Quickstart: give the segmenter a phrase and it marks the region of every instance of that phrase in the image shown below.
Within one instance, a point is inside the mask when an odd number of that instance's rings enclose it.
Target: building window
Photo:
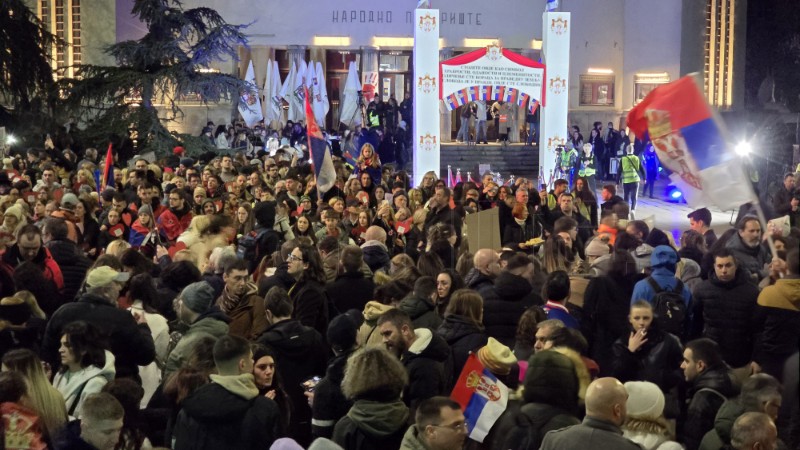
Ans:
[[[642,101],[652,90],[659,86],[670,82],[669,74],[665,73],[645,73],[635,74],[634,81],[634,96],[633,105],[635,105]]]
[[[614,106],[614,97],[615,87],[614,75],[580,75],[580,97],[579,106]]]
[[[705,89],[708,100],[714,106],[725,108],[732,106],[734,48],[735,0],[707,0],[706,11],[706,22],[704,55]]]
[[[73,66],[82,64],[81,35],[81,5],[80,0],[38,0],[38,15],[44,26],[62,42],[54,45],[50,53],[53,58],[53,71],[55,79],[74,76],[75,70]]]
[[[72,13],[71,18],[72,30],[72,40],[71,44],[72,50],[72,65],[80,65],[82,61],[81,42],[81,23],[80,0],[72,0],[72,4],[71,9]]]

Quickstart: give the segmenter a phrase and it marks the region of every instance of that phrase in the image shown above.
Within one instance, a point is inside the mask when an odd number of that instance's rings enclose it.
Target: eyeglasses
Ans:
[[[468,431],[468,426],[466,422],[461,422],[457,423],[448,425],[440,425],[432,424],[431,426],[440,428],[444,428],[449,429],[456,432],[461,431]]]
[[[292,261],[296,261],[303,262],[303,261],[302,257],[299,257],[293,254],[289,254],[287,258],[287,261],[291,262]]]

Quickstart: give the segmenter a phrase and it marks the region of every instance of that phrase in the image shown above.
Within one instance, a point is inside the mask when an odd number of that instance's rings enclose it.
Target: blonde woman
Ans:
[[[368,173],[371,179],[373,185],[377,185],[381,184],[381,179],[382,175],[380,159],[376,153],[374,148],[370,143],[365,143],[361,148],[361,152],[356,162],[356,166],[354,172],[355,175],[359,175],[363,173]]]
[[[424,206],[422,191],[418,189],[412,189],[408,191],[408,206],[411,211],[416,211],[420,209]]]
[[[68,419],[65,401],[60,392],[50,384],[43,363],[35,353],[28,349],[14,349],[5,354],[2,359],[2,371],[15,371],[24,377],[28,388],[27,398],[30,403],[28,406],[36,412],[40,419],[48,436],[53,437],[66,425]]]
[[[128,249],[131,248],[131,244],[121,239],[118,239],[113,241],[106,247],[105,254],[114,256],[118,258]]]

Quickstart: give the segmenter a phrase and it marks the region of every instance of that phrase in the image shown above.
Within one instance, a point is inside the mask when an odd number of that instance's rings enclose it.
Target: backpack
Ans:
[[[681,280],[676,280],[676,285],[674,289],[670,290],[664,290],[652,277],[648,277],[647,282],[655,290],[655,295],[652,300],[653,310],[655,318],[659,325],[661,330],[672,334],[679,337],[683,336],[684,325],[686,314],[686,308],[683,296],[683,284]]]
[[[238,239],[236,251],[237,258],[252,261],[258,262],[260,257],[259,252],[259,244],[262,238],[271,230],[268,228],[263,228],[258,231],[254,230]]]

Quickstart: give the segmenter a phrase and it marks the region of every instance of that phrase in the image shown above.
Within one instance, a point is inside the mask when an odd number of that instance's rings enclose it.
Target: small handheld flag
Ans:
[[[482,442],[495,423],[506,409],[509,395],[508,389],[496,376],[483,366],[483,365],[473,352],[468,358],[450,396],[455,401],[459,403],[465,416],[470,438],[478,442]]]
[[[112,143],[109,143],[105,160],[104,169],[102,173],[99,192],[101,192],[108,187],[114,187],[114,175],[113,162]]]

